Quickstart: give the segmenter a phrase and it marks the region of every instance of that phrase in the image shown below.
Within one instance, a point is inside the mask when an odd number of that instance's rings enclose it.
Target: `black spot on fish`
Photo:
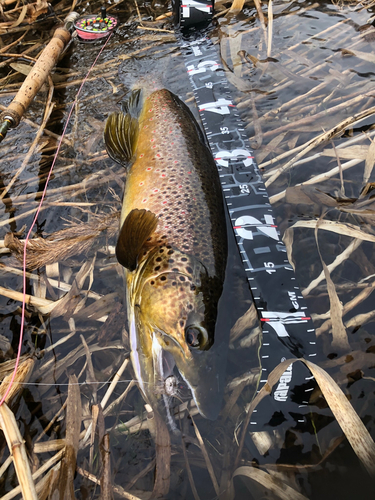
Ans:
[[[163,275],[160,279],[161,281],[165,281],[167,278],[164,276]]]

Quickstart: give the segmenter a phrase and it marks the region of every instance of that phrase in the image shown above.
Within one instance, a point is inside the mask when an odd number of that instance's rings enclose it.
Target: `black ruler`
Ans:
[[[263,386],[270,371],[282,361],[291,357],[303,357],[313,362],[317,354],[315,331],[304,300],[297,284],[293,269],[288,260],[285,246],[280,237],[266,189],[244,130],[244,126],[230,92],[223,68],[214,45],[204,33],[213,13],[213,3],[199,0],[177,0],[174,5],[178,28],[176,32],[194,93],[202,123],[218,169],[222,187],[237,243],[249,285],[262,326],[263,336],[261,351],[262,374],[259,389]],[[292,415],[296,423],[306,422],[304,418],[310,392],[314,387],[313,378],[307,368],[293,364],[288,368],[271,394],[275,403],[267,412],[262,403],[252,418],[252,430],[257,430],[271,419],[274,412]],[[292,379],[297,389],[291,391]]]

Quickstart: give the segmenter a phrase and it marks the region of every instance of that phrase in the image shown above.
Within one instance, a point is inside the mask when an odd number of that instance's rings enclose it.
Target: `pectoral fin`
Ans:
[[[134,209],[127,216],[122,226],[116,248],[116,256],[120,264],[131,271],[135,270],[137,266],[138,257],[147,239],[152,235],[156,228],[158,223],[158,218],[150,211],[143,209]]]

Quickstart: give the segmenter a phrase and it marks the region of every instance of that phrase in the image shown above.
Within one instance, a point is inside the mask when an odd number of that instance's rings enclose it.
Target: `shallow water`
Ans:
[[[210,35],[227,67],[228,80],[265,179],[292,157],[268,162],[331,129],[346,118],[374,105],[373,39],[372,8],[343,4],[275,1],[271,49],[252,4],[246,4],[242,13],[231,17],[219,16]],[[88,254],[74,255],[59,263],[59,267],[34,271],[35,279],[28,279],[27,293],[55,301],[67,292],[59,289],[59,283],[72,284],[84,274],[77,293],[73,289],[65,306],[47,316],[30,307],[27,316],[23,351],[37,354],[29,383],[12,407],[36,469],[56,452],[34,453],[33,445],[67,398],[69,378],[74,373],[79,379],[84,420],[81,428],[87,428],[93,406],[102,400],[115,373],[129,354],[123,306],[124,294],[122,272],[114,256],[115,237],[106,238],[105,231]],[[105,118],[116,109],[131,85],[154,79],[184,99],[197,117],[193,96],[174,33],[140,29],[134,6],[124,2],[111,11],[119,15],[121,26],[104,50],[82,92],[67,129],[66,141],[61,150],[35,232],[43,237],[63,228],[67,220],[91,222],[95,213],[101,215],[120,210],[126,172],[106,156],[102,136]],[[320,217],[345,224],[338,233],[319,229],[319,245],[323,261],[328,265],[352,243],[353,237],[345,234],[349,223],[373,235],[371,191],[359,200],[368,203],[365,207],[354,204],[364,185],[365,158],[372,138],[373,115],[334,139],[335,152],[331,141],[314,148],[301,159],[309,158],[280,175],[268,188],[281,234],[294,235],[290,248],[298,282],[303,291],[323,271],[312,228],[291,227],[297,222],[312,221]],[[373,499],[375,486],[343,435],[319,390],[314,389],[301,425],[299,415],[277,412],[259,424],[254,435],[247,434],[241,465],[261,466],[309,499]],[[318,363],[336,380],[374,438],[374,319],[371,293],[353,302],[375,276],[373,241],[365,241],[330,274],[345,308],[343,317],[351,349],[346,351],[333,348],[330,327],[318,335]],[[228,351],[227,382],[249,373],[253,382],[242,386],[234,399],[233,384],[225,394],[222,413],[216,423],[194,417],[205,444],[224,499],[238,446],[239,428],[245,417],[244,410],[255,394],[258,365],[257,339],[251,343],[251,333],[257,334],[250,322]],[[135,385],[120,406],[105,416],[105,427],[110,434],[112,483],[144,499],[143,494],[152,490],[154,445],[149,433],[128,424],[144,412],[143,401]],[[38,152],[34,154],[1,204],[0,240],[9,231],[17,232],[32,222],[32,215],[24,213],[35,208],[57,141],[44,135]],[[55,82],[55,107],[46,129],[59,135],[79,85],[99,51],[102,43],[88,45],[74,41],[57,67]],[[231,237],[226,289],[220,304],[221,319],[229,330],[252,303],[235,245]],[[17,129],[10,132],[1,147],[0,187],[7,186],[24,159],[37,130],[23,121]],[[188,459],[200,499],[217,498],[190,419],[182,420]],[[0,334],[3,338],[2,361],[13,358],[18,345],[20,322],[20,302],[0,296]],[[170,499],[193,498],[180,441],[172,442]],[[321,328],[331,307],[324,278],[305,297],[317,329]],[[274,493],[239,476],[234,479],[236,499],[278,498]],[[5,252],[1,254],[1,286],[22,292],[22,278],[14,272],[16,260]],[[97,436],[92,450],[82,439],[76,465],[100,477]],[[77,473],[74,483],[76,497],[100,496],[99,487]],[[166,4],[146,1],[138,6],[145,24],[168,10]],[[40,440],[45,442],[66,437],[66,420],[63,413]],[[343,170],[343,184],[339,172],[297,191],[292,188],[336,167],[338,153]],[[40,93],[29,110],[26,118],[40,125],[46,96]],[[121,395],[134,376],[129,362],[108,404]],[[26,41],[47,40],[52,23],[47,21],[28,34]],[[0,480],[2,496],[18,483],[12,465]],[[0,104],[6,106],[14,96],[11,84],[23,78],[15,76],[13,81],[3,82]],[[295,365],[293,396],[298,400],[302,384],[302,370]],[[89,374],[81,334],[92,352],[93,373]],[[339,153],[350,139],[366,149]],[[168,20],[147,27],[174,30]],[[267,446],[262,450],[258,438],[267,432]],[[150,464],[149,470],[133,485],[132,480]],[[2,464],[9,454],[2,439]],[[9,68],[2,68],[0,78],[7,76]],[[16,34],[3,38],[9,44]]]

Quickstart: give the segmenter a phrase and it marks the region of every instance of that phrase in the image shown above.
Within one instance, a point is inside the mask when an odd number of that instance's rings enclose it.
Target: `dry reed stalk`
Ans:
[[[8,52],[10,48],[11,48],[16,45],[19,45],[21,41],[22,41],[26,34],[26,32],[18,38],[13,42],[5,46],[0,49],[0,54],[3,54],[4,52]]]
[[[150,461],[148,465],[132,478],[132,480],[126,485],[125,490],[130,490],[135,485],[137,481],[145,476],[154,469],[156,461],[155,458]]]
[[[114,484],[112,487],[114,493],[127,500],[146,500],[150,499],[151,500],[152,494],[151,492],[145,496],[140,497],[127,492],[123,488],[119,486]],[[93,474],[85,470],[80,467],[77,467],[77,472],[84,477],[88,479],[94,483],[100,485],[101,483],[99,479]]]
[[[3,477],[4,474],[8,468],[13,462],[13,459],[11,455],[2,463],[2,464],[0,468],[0,477]]]
[[[294,187],[302,187],[308,185],[316,184],[322,182],[331,178],[336,175],[340,171],[339,167],[335,167],[327,172],[314,176],[310,179],[301,183],[296,184]],[[355,159],[347,162],[341,165],[341,169],[344,171],[349,169],[357,165],[364,160],[359,159],[359,160]],[[275,203],[280,200],[284,198],[286,194],[286,190],[285,190],[270,197],[271,204]]]
[[[60,461],[63,456],[65,451],[65,447],[61,450],[55,455],[45,463],[32,475],[32,479],[35,481],[43,474],[49,469],[56,464],[56,462]],[[22,487],[18,486],[2,497],[1,496],[2,500],[10,500],[12,499],[21,493],[21,488]]]
[[[267,473],[261,469],[248,466],[243,466],[238,468],[237,468],[233,475],[233,478],[237,476],[243,476],[248,478],[263,486],[267,495],[271,492],[279,498],[283,500],[308,500],[308,498],[289,486],[283,481],[273,475],[273,473]],[[234,488],[233,483],[231,488]],[[233,489],[231,494],[234,494]]]
[[[334,127],[329,130],[328,132],[324,132],[315,138],[309,141],[302,151],[299,152],[293,159],[288,162],[283,166],[279,168],[275,172],[265,183],[266,187],[273,183],[282,173],[284,173],[292,167],[298,159],[299,159],[314,148],[323,143],[328,141],[339,134],[344,130],[351,124],[375,113],[375,108],[374,106],[369,109],[365,110],[364,112],[358,113],[342,121]]]
[[[113,491],[111,479],[110,453],[110,446],[109,435],[107,432],[104,436],[100,444],[100,451],[102,463],[102,472],[100,481],[101,493],[101,500],[113,500]]]
[[[267,29],[264,15],[262,9],[262,5],[260,1],[261,0],[254,0],[254,2],[258,15],[261,25],[263,32],[264,40],[267,48],[267,39],[268,41],[267,33]]]
[[[156,498],[165,496],[169,493],[171,470],[170,472],[171,450],[171,445],[169,429],[164,421],[158,413],[154,411],[153,421],[155,428],[155,438],[154,436],[156,457],[155,470],[155,480],[153,490],[153,494]]]
[[[24,500],[37,500],[38,498],[36,493],[34,481],[31,472],[23,439],[18,428],[14,415],[5,403],[0,408],[0,426],[5,436],[9,450],[12,456],[17,476],[22,494]]]
[[[320,250],[318,238],[318,230],[322,219],[319,219],[316,225],[315,232],[315,238],[318,252],[323,268],[324,275],[326,280],[330,304],[330,313],[332,325],[332,346],[334,349],[350,351],[350,346],[346,330],[342,320],[343,312],[343,308],[336,291],[335,286],[330,276],[330,273],[327,266],[324,261]]]
[[[125,400],[127,396],[130,391],[136,384],[135,380],[131,380],[123,393],[114,401],[104,410],[104,416],[106,416],[111,415],[118,405]]]
[[[268,27],[267,46],[267,57],[271,57],[272,49],[273,28],[273,1],[269,0],[268,5],[268,9],[267,13],[268,19]]]
[[[127,356],[121,366],[117,371],[114,376],[112,381],[100,403],[102,410],[104,410],[107,403],[118,383],[129,362],[129,358]],[[87,443],[89,438],[92,431],[92,424],[90,424],[85,431],[80,434],[81,447]]]
[[[76,466],[76,460],[79,444],[79,439],[82,415],[81,400],[77,377],[72,374],[69,378],[68,396],[67,401],[66,422],[65,453],[62,461],[58,487],[60,499],[74,499],[74,478]]]
[[[57,304],[60,301],[55,302],[47,299],[38,298],[28,294],[26,294],[26,305],[34,307],[38,310],[43,314],[49,314]],[[24,296],[22,292],[17,292],[0,286],[0,295],[10,298],[16,301],[23,302]]]
[[[303,143],[302,145],[287,151],[268,161],[263,163],[259,163],[259,168],[264,169],[268,166],[278,162],[283,159],[296,153],[302,150],[306,146]],[[336,145],[336,149],[340,151],[342,149],[362,141],[366,139],[366,135],[358,135],[348,140],[344,143]],[[297,165],[302,164],[302,162],[307,162],[323,156],[327,154],[327,150],[313,155],[309,157],[304,160],[298,161],[294,164]],[[270,177],[273,173],[272,169],[270,171],[262,173],[264,178]],[[375,134],[374,130],[368,134],[368,137],[373,137]]]
[[[358,239],[354,239],[348,246],[341,254],[337,256],[333,262],[327,266],[329,272],[331,273],[334,269],[347,260],[354,251],[361,245],[362,241]],[[305,297],[309,295],[314,288],[317,287],[320,282],[325,279],[324,275],[324,271],[322,271],[319,276],[315,279],[302,291],[302,295]]]
[[[239,13],[242,9],[245,2],[245,0],[233,0],[232,4],[229,10],[230,12],[235,14]]]
[[[375,282],[371,286],[366,288],[350,301],[343,306],[342,311],[343,316],[345,315],[369,297],[374,290],[375,286]],[[326,331],[330,329],[332,325],[332,321],[330,317],[330,312],[322,315],[312,315],[313,319],[323,319],[328,318],[320,327],[316,329],[316,335],[319,336],[323,334]],[[350,322],[352,322],[351,327],[354,324],[358,324],[358,319],[355,321],[353,317],[351,320],[345,322],[348,328]],[[373,317],[371,316],[366,319],[366,322]]]
[[[27,54],[34,51],[42,46],[42,43],[36,43],[34,44],[33,44],[27,49],[26,50],[19,54],[14,54],[18,57],[16,58],[22,58],[23,56],[27,56]],[[11,59],[6,61],[0,62],[0,68],[7,66],[9,63],[15,60],[16,59],[12,58]]]
[[[220,492],[219,484],[218,484],[212,464],[210,459],[203,439],[194,419],[191,417],[197,439],[206,464],[207,469],[209,473],[211,480],[215,490],[216,495],[219,496]]]
[[[33,453],[47,453],[51,452],[58,451],[64,448],[66,443],[64,439],[54,439],[56,440],[52,440],[40,443],[35,442],[33,449]],[[66,406],[65,404],[64,409]]]
[[[186,438],[182,437],[182,449],[185,461],[186,473],[187,471],[189,483],[193,494],[194,500],[200,500],[200,498],[197,491],[192,473],[190,466],[186,448],[185,439]]]
[[[342,235],[348,236],[359,239],[365,241],[375,242],[375,235],[367,233],[361,230],[359,226],[355,226],[351,224],[346,224],[336,221],[326,220],[322,220],[320,224],[319,223],[319,228],[325,230],[333,232]],[[317,220],[313,220],[309,221],[299,221],[294,224],[291,228],[300,227],[304,227],[308,228],[315,229],[317,224]]]
[[[27,357],[23,357],[20,361],[16,374],[14,381],[5,401],[9,405],[14,397],[18,394],[21,389],[23,384],[28,382],[30,378],[35,362],[33,358]],[[0,399],[2,399],[4,395],[7,390],[12,378],[13,372],[3,378],[0,387]]]

